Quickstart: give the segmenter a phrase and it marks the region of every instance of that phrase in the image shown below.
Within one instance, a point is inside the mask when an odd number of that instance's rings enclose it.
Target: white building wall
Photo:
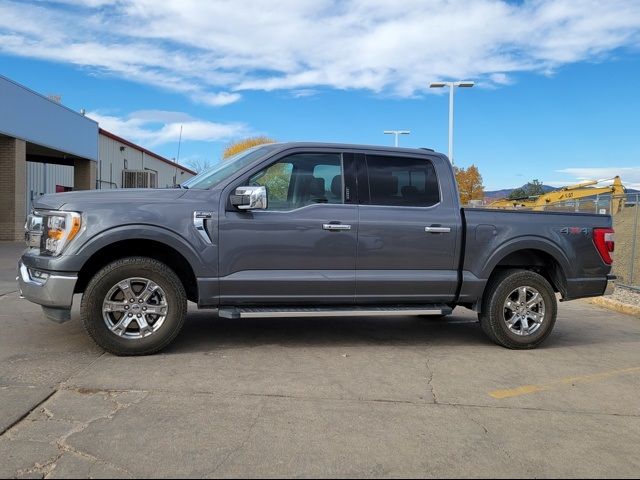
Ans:
[[[69,166],[51,164],[47,164],[36,162],[26,162],[27,166],[26,171],[26,200],[27,212],[31,211],[33,201],[44,194],[52,193],[56,193],[56,186],[74,188],[74,172],[73,167]]]
[[[97,171],[98,188],[104,189],[115,188],[122,188],[122,171],[126,169],[131,170],[154,170],[157,174],[157,184],[159,188],[171,187],[174,183],[174,174],[177,183],[181,183],[194,176],[183,169],[174,166],[127,144],[124,144],[113,138],[100,134],[99,139],[99,157]]]

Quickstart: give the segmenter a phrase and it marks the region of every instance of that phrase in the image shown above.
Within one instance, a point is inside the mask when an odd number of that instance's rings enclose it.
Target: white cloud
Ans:
[[[494,73],[489,76],[489,79],[493,82],[498,85],[509,85],[513,83],[513,79],[511,78],[507,75],[503,73]]]
[[[640,47],[640,11],[637,0],[539,0],[517,3],[494,0],[468,0],[462,3],[445,0],[405,0],[401,7],[387,0],[283,0],[276,3],[253,0],[205,2],[198,0],[120,0],[114,3],[101,0],[61,0],[57,2],[32,4],[10,1],[0,2],[0,52],[73,64],[184,94],[194,101],[218,107],[240,100],[240,91],[284,89],[303,92],[325,87],[344,89],[358,88],[408,97],[426,91],[429,80],[470,78],[478,81],[480,87],[512,84],[516,72],[550,74],[563,65],[583,61],[600,61],[618,49]]]
[[[293,90],[289,93],[295,98],[299,98],[310,97],[320,94],[318,90],[310,89],[295,89],[297,90]]]
[[[640,189],[640,166],[635,167],[583,167],[567,168],[555,171],[568,175],[571,179],[569,182],[565,181],[544,182],[553,186],[563,186],[569,183],[578,183],[590,180],[608,180],[603,182],[604,185],[612,183],[613,177],[620,176],[623,183],[627,188]]]
[[[219,93],[204,93],[195,95],[194,99],[202,103],[212,106],[222,106],[234,103],[240,99],[241,95],[237,93],[221,92]]]
[[[207,142],[228,141],[234,138],[250,135],[252,131],[243,123],[219,123],[196,119],[182,112],[155,111],[151,110],[134,112],[124,117],[103,114],[99,112],[89,112],[85,114],[99,123],[100,127],[117,135],[148,147],[152,147],[178,141],[180,137],[180,132],[182,127],[182,142],[203,141]]]

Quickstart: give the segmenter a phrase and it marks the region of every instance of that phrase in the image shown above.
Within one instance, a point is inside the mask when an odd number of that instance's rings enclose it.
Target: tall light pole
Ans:
[[[395,135],[395,147],[399,147],[399,136],[402,135],[407,135],[411,133],[410,131],[406,130],[386,130],[382,133],[387,134],[391,134]]]
[[[474,86],[474,81],[458,81],[456,82],[433,82],[430,84],[430,88],[436,88],[449,87],[449,142],[448,155],[452,164],[454,163],[453,152],[453,136],[454,114],[454,92],[456,87],[470,88]]]

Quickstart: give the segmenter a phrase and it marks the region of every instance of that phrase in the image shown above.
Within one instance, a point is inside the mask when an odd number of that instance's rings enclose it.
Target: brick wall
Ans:
[[[24,223],[26,216],[26,198],[25,194],[26,184],[26,145],[24,141],[8,137],[0,136],[0,240],[19,241],[24,238]]]
[[[74,162],[74,190],[87,190],[96,188],[96,168],[97,162],[83,159],[76,159]]]

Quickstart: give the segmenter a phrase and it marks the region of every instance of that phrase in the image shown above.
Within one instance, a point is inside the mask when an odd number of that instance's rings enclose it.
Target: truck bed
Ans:
[[[516,267],[534,265],[542,260],[546,265],[553,264],[563,272],[566,281],[555,280],[556,286],[565,300],[576,298],[602,295],[606,286],[606,278],[612,267],[604,263],[595,246],[593,239],[593,228],[611,228],[612,220],[609,215],[579,213],[463,208],[461,212],[465,228],[461,266],[462,285],[459,298],[460,302],[477,297],[478,289],[482,289],[497,264]]]

